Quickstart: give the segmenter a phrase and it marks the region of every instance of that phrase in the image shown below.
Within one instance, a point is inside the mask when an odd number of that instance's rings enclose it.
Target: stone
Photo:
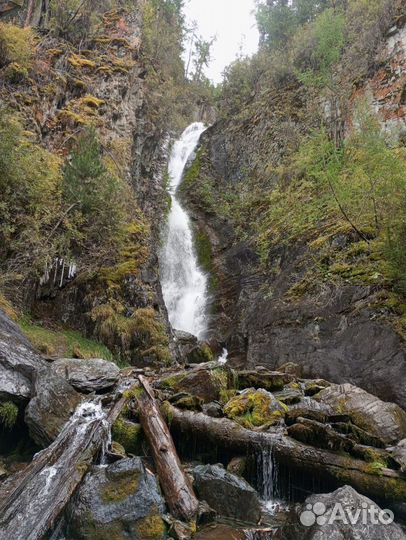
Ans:
[[[301,390],[294,388],[284,387],[282,390],[274,392],[274,395],[279,401],[288,405],[299,403],[303,397]]]
[[[204,404],[202,409],[205,414],[211,417],[216,418],[220,418],[224,416],[223,410],[221,404],[217,402],[211,402],[207,404]]]
[[[196,521],[199,526],[202,526],[215,521],[217,516],[216,511],[211,508],[207,502],[203,500],[204,501],[199,501],[197,517]]]
[[[284,418],[285,413],[288,411],[288,407],[276,399],[271,393],[262,389],[256,390],[252,388],[245,390],[238,395],[230,399],[224,407],[224,413],[229,418],[248,428],[257,427],[267,425],[271,426],[280,423]]]
[[[174,331],[177,344],[181,357],[182,361],[188,364],[198,364],[213,361],[213,353],[209,345],[205,342],[198,341],[197,337],[185,331],[176,330]]]
[[[293,362],[287,362],[277,367],[277,371],[290,374],[296,377],[302,377],[302,371],[303,371],[301,366]]]
[[[304,394],[307,396],[313,396],[317,394],[322,390],[332,384],[327,381],[323,379],[312,379],[310,380],[305,380],[304,385]]]
[[[25,421],[28,426],[31,437],[40,446],[45,447],[55,440],[76,409],[83,399],[81,395],[63,378],[54,373],[47,367],[37,372],[34,385],[34,396],[30,401],[25,410]]]
[[[296,516],[279,531],[275,538],[279,540],[297,540],[301,537],[310,540],[406,540],[406,536],[400,527],[394,523],[384,524],[379,521],[378,516],[381,509],[370,499],[358,493],[351,486],[344,486],[331,493],[310,495],[298,509]],[[375,512],[375,521],[366,513],[370,511]],[[350,523],[350,517],[359,515],[358,519],[354,519],[355,523]],[[366,519],[361,518],[363,510],[366,514]],[[338,519],[333,519],[335,515]]]
[[[239,476],[243,476],[247,466],[247,461],[246,457],[240,456],[238,456],[231,459],[227,466],[227,471],[231,473]]]
[[[66,513],[68,524],[68,538],[72,537],[76,540],[103,540],[108,539],[133,540],[160,540],[166,538],[166,528],[162,516],[165,510],[165,506],[156,477],[144,467],[140,457],[129,459],[123,459],[107,467],[99,466],[94,466],[86,476],[82,484],[70,503]]]
[[[338,433],[331,426],[310,419],[298,417],[295,424],[288,427],[287,430],[289,436],[299,441],[316,447],[334,451],[349,452],[355,444],[343,435]]]
[[[387,448],[387,450],[391,455],[394,460],[398,463],[402,472],[406,472],[406,439],[402,439],[396,446]]]
[[[0,309],[0,400],[5,401],[9,400],[16,401],[26,401],[30,398],[33,391],[33,379],[37,370],[46,367],[46,362],[37,353],[27,339],[22,333],[19,327]]]
[[[221,465],[201,465],[194,468],[193,472],[194,480],[194,487],[199,498],[206,501],[219,515],[226,517],[237,519],[251,523],[257,523],[261,515],[261,505],[257,492],[243,479],[226,471]]]
[[[382,401],[378,398],[356,386],[347,383],[342,385],[333,385],[321,391],[318,396],[318,401],[331,407],[338,413],[343,414],[347,414],[355,425],[361,428],[379,438],[387,444],[392,444],[406,437],[406,413],[396,404]]]
[[[264,369],[260,371],[256,370],[248,370],[238,371],[238,385],[240,389],[251,388],[261,388],[270,391],[282,390],[285,385],[295,380],[295,377],[288,373],[284,373],[277,371],[271,371]]]
[[[190,394],[186,392],[180,392],[169,398],[169,402],[175,406],[181,409],[185,409],[197,411],[202,411],[202,406],[203,400],[197,396]]]
[[[183,391],[195,395],[205,403],[219,400],[221,391],[229,388],[229,373],[227,369],[220,367],[212,369],[208,367],[197,368],[181,373],[160,381],[160,387],[172,389],[177,392]]]
[[[64,378],[77,390],[84,393],[99,392],[103,392],[112,388],[119,381],[120,371],[117,365],[112,362],[101,359],[86,359],[65,358],[56,360],[52,363],[51,368],[55,373]]]

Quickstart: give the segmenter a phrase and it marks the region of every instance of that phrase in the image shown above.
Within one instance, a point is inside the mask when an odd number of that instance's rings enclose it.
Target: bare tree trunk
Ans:
[[[24,25],[25,27],[30,26],[32,19],[35,6],[36,2],[36,0],[29,0],[28,6],[27,13]]]
[[[188,521],[195,517],[198,509],[198,501],[194,494],[191,484],[182,468],[169,430],[160,410],[152,389],[147,380],[142,376],[138,376],[144,391],[138,399],[140,421],[146,438],[151,448],[156,468],[165,497],[172,514],[181,519]]]
[[[112,408],[107,416],[79,416],[68,423],[55,441],[47,448],[35,455],[31,464],[1,485],[0,492],[0,540],[40,540],[53,525],[91,465],[95,456],[107,441],[110,427],[114,422],[127,402],[127,398],[121,398]]]

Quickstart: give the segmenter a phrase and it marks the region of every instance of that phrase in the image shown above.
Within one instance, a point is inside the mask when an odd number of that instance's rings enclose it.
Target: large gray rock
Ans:
[[[46,366],[46,362],[37,354],[27,339],[22,333],[18,326],[6,316],[4,312],[0,310],[0,400],[26,400],[30,398],[33,388],[33,377],[37,370]]]
[[[107,467],[95,466],[87,476],[67,509],[67,515],[69,535],[77,540],[105,540],[109,539],[128,540],[164,539],[166,537],[165,526],[161,516],[165,510],[164,503],[157,480],[153,474],[145,469],[140,457],[129,459],[123,459]]]
[[[49,367],[45,367],[36,373],[34,387],[34,396],[30,401],[25,411],[25,421],[29,428],[30,435],[37,444],[44,447],[50,444],[59,434],[64,426],[76,409],[79,404],[82,400],[82,396],[77,392],[73,388],[65,379],[52,372]]]
[[[373,501],[359,494],[351,486],[344,486],[331,493],[313,495],[307,498],[305,502],[300,508],[294,521],[283,527],[276,537],[279,540],[335,540],[406,540],[406,536],[398,525],[394,523],[384,524],[379,517],[381,510]],[[352,515],[354,523],[350,521]],[[383,517],[384,522],[388,516]]]
[[[208,362],[213,360],[213,354],[209,346],[204,342],[198,341],[197,337],[185,331],[175,330],[175,335],[178,348],[183,361],[188,364],[196,364]]]
[[[64,358],[54,361],[51,370],[58,375],[65,378],[76,390],[86,393],[95,392],[101,392],[111,388],[118,382],[120,371],[117,365],[112,362],[101,359],[86,359]]]
[[[194,468],[193,472],[194,480],[194,487],[200,499],[204,500],[219,514],[223,516],[233,518],[252,523],[257,523],[261,515],[261,506],[257,492],[242,478],[226,471],[221,465],[201,465]]]
[[[347,383],[342,385],[333,385],[323,390],[317,395],[320,402],[333,408],[336,413],[348,415],[354,424],[365,430],[375,436],[383,440],[387,445],[398,441],[406,437],[406,413],[397,405],[393,403],[381,401],[380,399],[357,387]]]

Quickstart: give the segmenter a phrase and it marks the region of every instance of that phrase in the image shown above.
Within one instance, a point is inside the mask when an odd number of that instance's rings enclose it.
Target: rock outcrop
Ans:
[[[119,381],[119,369],[115,363],[100,359],[90,359],[86,360],[72,358],[74,359],[59,359],[53,362],[51,367],[52,371],[61,377],[64,377],[74,388],[80,392],[89,393],[94,392],[98,393],[112,388]]]

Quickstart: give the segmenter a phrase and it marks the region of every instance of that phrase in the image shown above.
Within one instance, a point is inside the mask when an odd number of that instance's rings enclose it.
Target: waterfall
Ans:
[[[261,497],[267,504],[271,508],[273,501],[279,496],[278,481],[278,468],[273,455],[273,451],[272,447],[267,447],[259,450],[256,458],[257,466],[257,477],[258,487]]]
[[[201,134],[206,129],[203,123],[197,122],[190,125],[173,145],[168,166],[172,204],[163,241],[163,247],[160,258],[161,280],[163,295],[168,312],[170,322],[173,328],[191,333],[202,339],[207,329],[207,276],[199,267],[193,244],[193,238],[190,218],[180,204],[176,195],[176,191],[181,181],[187,162],[195,150]]]

